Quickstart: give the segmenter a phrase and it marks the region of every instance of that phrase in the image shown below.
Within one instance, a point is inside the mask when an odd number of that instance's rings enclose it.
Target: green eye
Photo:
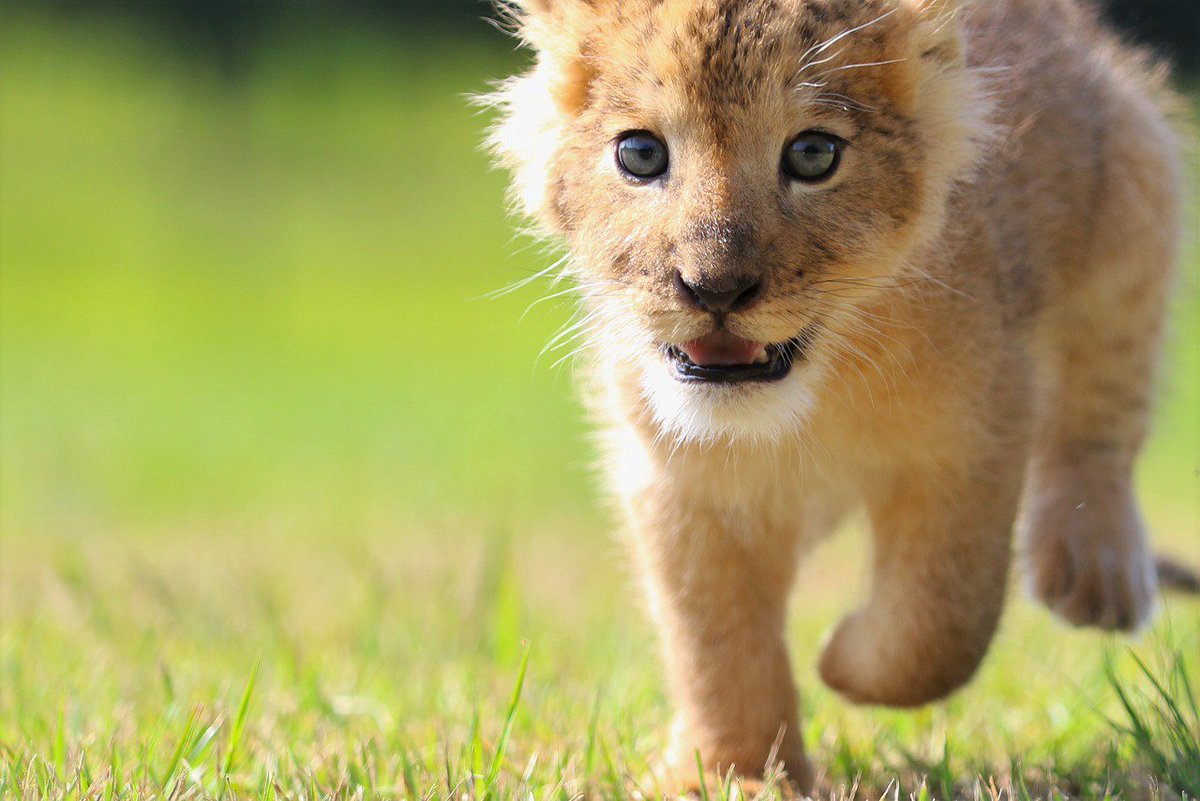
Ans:
[[[843,142],[840,138],[817,131],[806,131],[795,138],[785,149],[782,160],[782,169],[787,175],[795,180],[806,183],[818,183],[831,177],[836,171],[839,164]]]
[[[619,167],[628,175],[641,180],[652,179],[665,173],[668,165],[668,154],[666,144],[648,132],[631,132],[622,135],[616,145],[616,156]]]

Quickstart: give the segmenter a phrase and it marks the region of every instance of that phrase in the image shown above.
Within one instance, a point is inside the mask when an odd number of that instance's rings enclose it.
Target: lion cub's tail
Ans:
[[[1200,594],[1200,575],[1191,568],[1169,557],[1159,555],[1156,561],[1157,572],[1160,587],[1166,591],[1172,591],[1190,594]]]

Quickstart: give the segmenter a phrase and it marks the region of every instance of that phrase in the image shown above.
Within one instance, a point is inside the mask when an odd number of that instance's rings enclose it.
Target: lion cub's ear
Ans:
[[[537,53],[534,68],[509,80],[482,101],[499,111],[488,142],[501,164],[512,171],[511,193],[522,211],[547,232],[560,231],[563,221],[548,192],[553,155],[564,145],[566,127],[585,108],[596,77],[595,63],[590,56],[603,16],[603,9],[618,0],[498,0],[500,13],[523,43]]]
[[[591,6],[587,0],[516,0],[515,5],[526,13],[540,15],[560,15],[569,11],[570,7]]]
[[[911,103],[910,114],[923,122],[926,137],[941,144],[936,166],[930,166],[930,174],[939,173],[942,181],[963,174],[977,163],[985,145],[996,133],[991,123],[992,110],[985,87],[978,75],[967,66],[962,20],[970,3],[991,0],[896,0],[908,19],[907,52],[902,58],[906,58],[910,68],[901,72],[907,79],[908,87],[898,95]]]
[[[923,59],[948,64],[962,63],[963,53],[958,17],[963,5],[970,0],[901,0],[902,5],[907,6],[917,14],[917,34],[915,42]]]
[[[602,0],[515,0],[506,7],[523,42],[537,52],[539,71],[546,77],[551,96],[561,111],[569,115],[577,112],[586,104],[588,89],[594,76],[588,60],[589,40],[594,33],[606,2]]]
[[[595,27],[598,20],[616,0],[510,0],[500,6],[501,14],[514,21],[521,37],[530,45],[540,51],[579,40],[587,35]]]

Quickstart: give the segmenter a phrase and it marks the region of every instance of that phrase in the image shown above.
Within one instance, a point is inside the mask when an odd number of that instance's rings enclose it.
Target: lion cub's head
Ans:
[[[545,230],[566,239],[572,274],[582,288],[603,368],[635,376],[649,409],[663,427],[681,436],[779,435],[800,422],[817,381],[836,365],[829,347],[867,296],[903,270],[907,255],[938,231],[951,184],[971,163],[981,118],[976,92],[964,64],[951,0],[524,0],[514,12],[522,36],[538,53],[536,67],[505,85],[497,96],[502,115],[493,140],[525,211]]]

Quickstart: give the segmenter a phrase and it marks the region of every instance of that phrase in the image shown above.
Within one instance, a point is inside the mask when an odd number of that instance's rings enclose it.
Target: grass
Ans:
[[[1119,677],[1109,661],[1106,665],[1110,682],[1127,717],[1128,725],[1116,724],[1130,739],[1142,759],[1165,784],[1195,793],[1200,786],[1200,709],[1193,685],[1189,667],[1179,653],[1169,653],[1161,672],[1153,671],[1136,653],[1132,657],[1140,672],[1141,683],[1149,686],[1144,690],[1131,688]]]
[[[0,798],[620,798],[656,792],[652,767],[668,723],[654,634],[593,487],[588,439],[568,373],[537,353],[569,313],[569,305],[539,304],[518,324],[538,290],[473,301],[546,265],[550,257],[513,241],[502,209],[503,183],[476,148],[484,122],[460,98],[520,63],[498,40],[424,41],[362,30],[293,32],[265,45],[241,82],[225,83],[200,62],[163,53],[154,35],[103,21],[9,13],[0,32],[0,746]],[[1194,600],[1168,597],[1158,628],[1135,641],[1064,629],[1017,592],[979,679],[948,702],[911,713],[854,709],[820,686],[812,666],[820,637],[863,593],[863,534],[854,526],[802,568],[805,605],[790,626],[806,729],[825,798],[1195,798],[1200,609]],[[1159,426],[1140,475],[1149,521],[1161,548],[1200,564],[1196,452],[1200,330],[1191,251]],[[730,787],[709,784],[709,798],[728,798]]]

